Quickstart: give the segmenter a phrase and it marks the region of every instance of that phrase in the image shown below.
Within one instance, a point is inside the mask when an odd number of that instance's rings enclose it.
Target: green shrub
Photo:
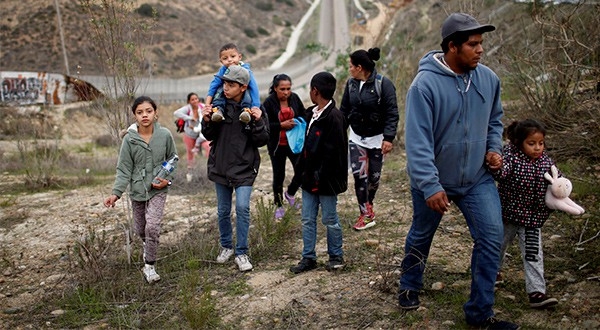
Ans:
[[[244,34],[245,33],[247,37],[252,38],[256,38],[257,36],[256,32],[253,30],[249,28],[245,28],[244,30]]]
[[[99,136],[94,139],[95,144],[101,147],[111,147],[116,146],[116,142],[111,135],[107,134],[102,134],[104,135]]]
[[[276,2],[281,3],[283,3],[291,7],[294,7],[295,5],[293,1],[291,0],[276,0]]]
[[[261,27],[258,27],[257,30],[258,33],[262,35],[268,35],[270,34],[269,31],[268,31],[265,29]]]
[[[263,2],[259,2],[254,6],[258,9],[264,11],[273,11],[273,4],[271,3]]]
[[[252,259],[258,261],[272,258],[281,254],[284,254],[292,241],[288,237],[299,237],[300,224],[295,218],[294,209],[289,206],[284,217],[278,222],[274,221],[275,206],[270,203],[266,203],[261,199],[256,203],[255,212],[252,216],[254,228],[250,233],[250,246],[252,246]]]
[[[149,4],[143,4],[138,8],[136,9],[136,13],[137,13],[143,16],[153,18],[158,17],[158,12]]]
[[[245,48],[248,53],[252,54],[256,54],[256,48],[252,45],[247,45]]]

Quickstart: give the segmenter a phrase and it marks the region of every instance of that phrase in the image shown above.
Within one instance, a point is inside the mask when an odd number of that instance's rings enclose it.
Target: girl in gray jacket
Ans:
[[[160,280],[160,276],[156,272],[154,266],[158,248],[161,224],[168,188],[171,184],[172,172],[165,178],[156,178],[164,162],[177,156],[175,143],[169,130],[161,126],[157,121],[157,107],[154,101],[146,96],[140,96],[134,101],[132,109],[136,122],[129,127],[123,139],[117,165],[116,176],[111,195],[104,200],[105,207],[114,207],[115,203],[129,187],[129,196],[131,200],[135,230],[143,242],[143,256],[145,265],[142,270],[147,282],[152,283]],[[152,183],[156,179],[158,183]]]

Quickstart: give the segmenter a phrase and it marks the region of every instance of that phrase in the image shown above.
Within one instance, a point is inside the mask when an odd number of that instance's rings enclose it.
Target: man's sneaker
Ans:
[[[245,108],[239,116],[239,119],[242,123],[247,124],[251,121],[250,109],[246,108]]]
[[[516,324],[511,322],[499,320],[494,317],[490,317],[483,322],[479,324],[469,324],[471,328],[477,329],[500,330],[516,330],[520,327]]]
[[[224,263],[228,261],[230,257],[234,254],[234,250],[232,249],[226,248],[222,248],[219,254],[216,259],[216,262],[219,263]]]
[[[417,291],[409,290],[401,290],[400,289],[398,298],[399,302],[400,308],[404,310],[413,310],[418,308],[420,304],[419,298],[419,294]]]
[[[330,257],[328,264],[326,266],[326,270],[331,271],[333,271],[338,270],[343,268],[345,264],[344,263],[343,257],[339,256],[334,256],[336,257]]]
[[[369,218],[368,218],[366,213],[362,213],[359,217],[357,221],[353,227],[356,230],[363,230],[371,227],[375,225],[375,221]]]
[[[211,121],[215,122],[219,122],[223,120],[224,118],[223,111],[216,107],[212,109]]]
[[[275,218],[276,220],[280,220],[284,217],[285,213],[285,209],[282,207],[278,207],[275,211]]]
[[[302,258],[300,262],[295,266],[290,267],[290,271],[295,274],[297,274],[315,269],[316,267],[317,269],[317,263],[315,259],[303,258]]]
[[[158,282],[160,280],[160,276],[156,273],[154,265],[145,264],[144,268],[142,268],[142,271],[147,282],[150,283]]]
[[[190,173],[187,173],[186,176],[186,180],[188,183],[192,181],[193,177],[194,176]]]
[[[297,206],[295,207],[298,208],[298,206],[296,204],[295,197],[293,195],[289,195],[287,191],[284,192],[284,197],[291,207]]]
[[[558,300],[555,298],[546,295],[546,294],[539,292],[533,292],[533,293],[528,294],[529,298],[530,307],[534,308],[543,309],[549,307],[554,306],[558,304]]]
[[[245,272],[243,271],[248,271],[252,270],[253,267],[249,260],[248,256],[246,254],[242,254],[235,257],[235,262],[238,266],[240,271]]]
[[[495,286],[497,286],[504,283],[503,277],[501,272],[499,271],[497,274],[495,282]]]

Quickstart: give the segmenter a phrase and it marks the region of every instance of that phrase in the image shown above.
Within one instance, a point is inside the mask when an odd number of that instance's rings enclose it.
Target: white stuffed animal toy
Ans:
[[[583,208],[571,200],[569,196],[572,190],[572,184],[569,179],[562,177],[558,177],[558,170],[556,166],[552,165],[551,169],[552,177],[549,173],[545,173],[544,176],[550,183],[547,188],[547,191],[545,197],[545,202],[549,209],[558,210],[574,215],[580,215],[585,212]]]

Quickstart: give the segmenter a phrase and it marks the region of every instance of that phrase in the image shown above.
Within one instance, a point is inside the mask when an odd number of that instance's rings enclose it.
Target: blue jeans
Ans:
[[[317,259],[315,249],[317,238],[317,219],[319,208],[321,204],[322,222],[327,231],[327,240],[328,254],[330,258],[343,256],[342,244],[343,246],[342,230],[337,212],[337,195],[316,195],[302,189],[302,230],[303,246],[302,257],[315,260]]]
[[[233,190],[235,190],[236,198],[236,238],[235,255],[247,254],[248,250],[248,236],[250,220],[250,197],[252,190],[252,186],[247,186],[231,187],[217,183],[215,183],[218,207],[218,223],[220,235],[220,243],[222,247],[232,249],[233,245],[232,241],[233,239],[231,219],[231,211]]]
[[[495,314],[492,309],[494,302],[494,284],[499,266],[501,246],[503,237],[503,226],[501,214],[501,205],[496,186],[492,178],[488,178],[474,186],[462,196],[448,196],[458,207],[465,218],[474,242],[471,259],[471,269],[472,277],[470,297],[463,307],[467,323],[472,324],[479,324]],[[423,274],[434,235],[443,215],[427,207],[423,192],[411,188],[413,207],[413,217],[412,224],[406,239],[405,250],[405,256],[401,264],[400,289],[419,291],[423,286]]]

